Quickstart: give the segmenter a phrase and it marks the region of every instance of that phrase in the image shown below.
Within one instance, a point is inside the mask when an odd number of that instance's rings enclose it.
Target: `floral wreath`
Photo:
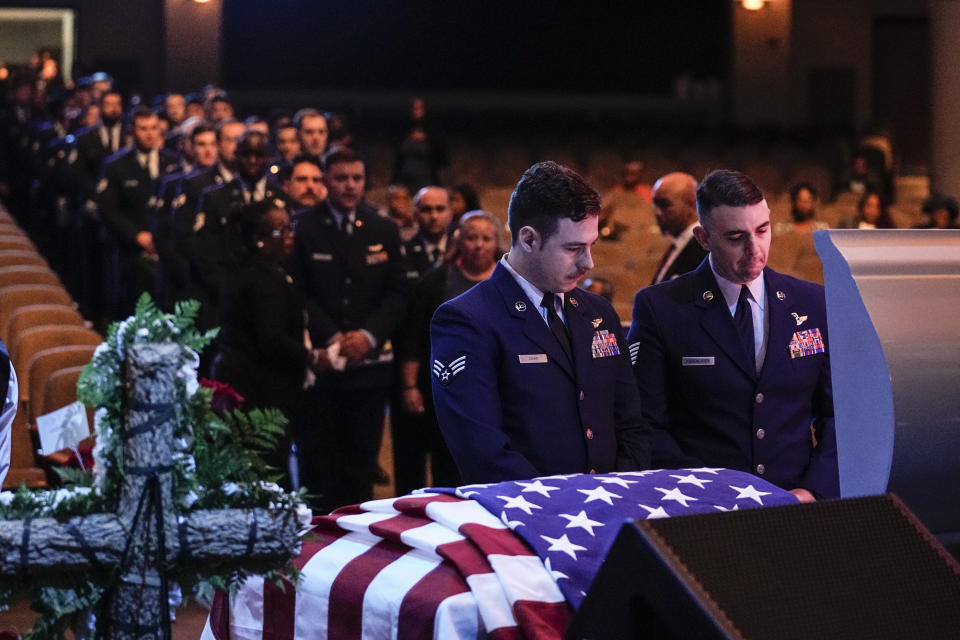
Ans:
[[[122,433],[126,395],[123,373],[125,355],[133,343],[173,343],[182,347],[178,374],[172,486],[174,510],[180,516],[202,509],[262,508],[276,514],[293,512],[303,526],[310,523],[312,514],[304,504],[304,491],[286,493],[275,481],[280,474],[265,463],[261,455],[274,449],[288,421],[279,409],[242,410],[243,398],[226,384],[197,379],[198,353],[216,337],[217,329],[202,334],[194,327],[200,304],[194,300],[178,303],[172,315],[161,312],[147,293],[138,300],[134,315],[107,328],[107,340],[99,346],[78,380],[77,399],[96,408],[93,469],[54,468],[65,488],[42,491],[21,488],[0,493],[0,520],[52,517],[63,523],[72,517],[113,511],[124,478]],[[96,638],[94,611],[115,579],[115,571],[98,577],[79,572],[56,577],[46,576],[47,583],[24,574],[0,586],[0,612],[16,598],[27,596],[40,617],[24,640],[54,640],[70,628],[80,637]],[[169,571],[171,605],[182,605],[184,592],[209,605],[216,589],[233,593],[248,576],[258,574],[281,587],[297,584],[299,573],[290,561],[282,568],[238,557],[212,566],[177,565]]]

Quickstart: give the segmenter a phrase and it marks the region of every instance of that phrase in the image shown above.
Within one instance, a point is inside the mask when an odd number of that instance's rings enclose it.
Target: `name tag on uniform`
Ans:
[[[541,363],[547,363],[548,359],[546,354],[520,354],[518,356],[520,364]]]
[[[128,188],[136,187],[140,184],[138,179],[130,179],[128,180],[124,180],[122,184],[123,184],[123,187]]]
[[[332,254],[324,253],[312,253],[312,260],[317,261],[332,261],[333,257]]]
[[[711,356],[701,356],[699,357],[682,357],[682,366],[715,366],[715,357]]]

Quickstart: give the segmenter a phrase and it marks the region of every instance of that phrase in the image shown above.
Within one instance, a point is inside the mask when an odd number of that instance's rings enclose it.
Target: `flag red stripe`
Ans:
[[[494,528],[474,523],[468,523],[461,526],[459,530],[461,534],[470,539],[488,555],[495,554],[527,556],[536,555],[532,549],[517,535],[509,529]]]
[[[406,514],[415,515],[426,517],[426,509],[429,504],[436,502],[462,502],[464,499],[448,494],[439,494],[430,496],[410,496],[396,499],[393,505],[395,509]]]
[[[469,591],[468,586],[455,568],[444,562],[428,573],[403,596],[399,611],[399,617],[402,622],[399,626],[397,640],[432,640],[434,622],[439,604],[446,598]]]
[[[369,526],[369,530],[374,534],[383,538],[397,542],[401,542],[401,534],[405,531],[423,526],[431,523],[433,521],[424,517],[402,514],[395,517],[373,523]]]
[[[364,553],[347,563],[333,581],[330,591],[330,598],[328,610],[328,637],[340,640],[347,640],[351,638],[360,638],[362,633],[362,616],[364,595],[370,583],[382,569],[410,550],[408,546],[389,541],[383,541],[377,543]]]
[[[494,572],[485,555],[469,540],[461,540],[440,545],[436,548],[436,552],[455,566],[464,578],[477,574],[486,574]]]
[[[564,631],[569,624],[572,616],[569,604],[565,602],[548,603],[539,601],[517,600],[512,607],[519,626],[528,636],[545,640],[562,638]]]

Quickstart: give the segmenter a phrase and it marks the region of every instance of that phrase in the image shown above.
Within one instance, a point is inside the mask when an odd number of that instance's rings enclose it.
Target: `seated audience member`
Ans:
[[[634,208],[640,203],[652,203],[652,191],[651,186],[642,180],[644,166],[642,162],[635,160],[623,164],[621,182],[613,187],[603,198],[605,204],[601,210],[599,222],[599,231],[601,239],[617,240],[628,227],[620,220],[616,219],[619,212],[621,219],[624,211]]]
[[[18,390],[17,377],[4,344],[0,341],[0,393],[4,399],[0,412],[0,485],[2,485],[10,466],[11,450],[11,428],[18,409]]]
[[[526,170],[511,196],[508,215],[513,244],[490,278],[440,306],[431,323],[433,394],[440,428],[465,483],[486,483],[556,474],[639,470],[649,465],[650,431],[642,416],[638,393],[632,378],[619,318],[608,301],[575,287],[593,264],[591,249],[598,237],[599,194],[572,170],[553,162],[541,162]]]
[[[467,183],[458,183],[449,189],[449,203],[453,222],[459,221],[467,212],[481,209],[479,198],[475,188],[471,185]]]
[[[430,320],[439,305],[461,294],[491,275],[499,257],[499,222],[490,212],[474,211],[463,216],[459,223],[455,257],[428,272],[412,289],[406,314],[398,329],[396,341],[397,379],[399,402],[393,404],[397,409],[392,414],[396,493],[401,495],[426,485],[426,463],[429,456],[433,486],[459,486],[460,477],[438,427],[432,399],[429,330]]]
[[[776,223],[774,231],[775,235],[794,233],[811,233],[817,230],[827,229],[827,225],[821,221],[816,219],[816,208],[818,193],[813,186],[805,182],[799,182],[790,189],[791,211],[791,222]]]
[[[868,191],[858,200],[856,215],[841,222],[839,228],[860,229],[889,229],[896,228],[889,211],[888,205],[880,193],[875,191]]]
[[[926,229],[957,229],[958,207],[957,200],[953,197],[940,194],[932,194],[923,201],[922,208],[922,212],[926,218],[924,222],[917,226],[917,228]]]
[[[587,278],[583,281],[582,288],[590,292],[600,296],[612,302],[613,294],[613,288],[611,283],[607,279],[597,277],[595,278]]]
[[[314,362],[313,352],[305,344],[305,304],[302,296],[289,279],[280,264],[293,250],[294,235],[287,212],[271,199],[247,205],[237,213],[234,220],[242,245],[241,266],[226,286],[221,312],[221,331],[218,338],[218,351],[213,364],[213,377],[230,385],[245,398],[245,408],[278,408],[292,419],[299,407],[307,368]],[[276,455],[271,457],[271,464],[286,471],[286,459],[290,449],[292,429],[288,429],[288,435]]]
[[[387,206],[382,214],[396,224],[400,238],[403,243],[409,242],[419,232],[419,226],[415,220],[413,199],[408,188],[404,185],[394,184],[387,187]]]
[[[706,252],[694,238],[694,229],[697,225],[696,196],[697,181],[689,174],[676,172],[665,175],[656,181],[653,191],[653,210],[656,221],[662,235],[671,239],[671,243],[666,249],[656,270],[652,284],[671,279],[697,268],[706,256]]]
[[[715,171],[706,176],[696,192],[700,225],[694,230],[698,241],[711,253],[696,271],[637,292],[628,339],[644,416],[654,429],[653,468],[721,467],[751,472],[794,493],[802,501],[839,497],[839,486],[824,291],[822,286],[778,273],[766,266],[770,243],[770,212],[763,195],[747,175],[731,171]]]

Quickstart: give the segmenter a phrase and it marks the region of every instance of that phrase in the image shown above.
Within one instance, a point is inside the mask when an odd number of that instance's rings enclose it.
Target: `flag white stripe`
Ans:
[[[383,568],[368,585],[363,598],[362,629],[361,637],[365,640],[382,640],[386,638],[394,639],[398,636],[400,606],[406,593],[441,562],[438,556],[429,557],[426,552],[414,549]]]
[[[259,576],[251,576],[244,583],[231,603],[231,622],[230,626],[231,640],[262,640],[263,624],[264,619],[263,610],[263,578]]]
[[[528,556],[515,556],[499,554],[489,554],[488,559],[495,572],[499,576],[508,601],[512,605],[518,600],[549,602],[564,602],[564,597],[554,580],[547,571],[539,557],[534,555]]]
[[[331,543],[313,555],[302,569],[302,579],[296,596],[295,619],[296,623],[294,636],[295,640],[326,640],[328,636],[328,615],[330,593],[333,583],[333,577],[337,576],[349,562],[367,551],[379,538],[370,534],[350,533]],[[316,575],[319,579],[310,579],[311,575]]]
[[[434,624],[433,640],[474,640],[480,636],[481,627],[476,600],[472,592],[467,591],[444,599],[437,608]]]
[[[464,540],[464,536],[438,523],[434,522],[429,524],[404,531],[400,535],[402,542],[414,548],[436,555],[435,550],[439,545]]]
[[[502,627],[515,627],[517,624],[498,577],[492,573],[486,574],[474,574],[465,579],[476,600],[478,609],[487,633]]]

